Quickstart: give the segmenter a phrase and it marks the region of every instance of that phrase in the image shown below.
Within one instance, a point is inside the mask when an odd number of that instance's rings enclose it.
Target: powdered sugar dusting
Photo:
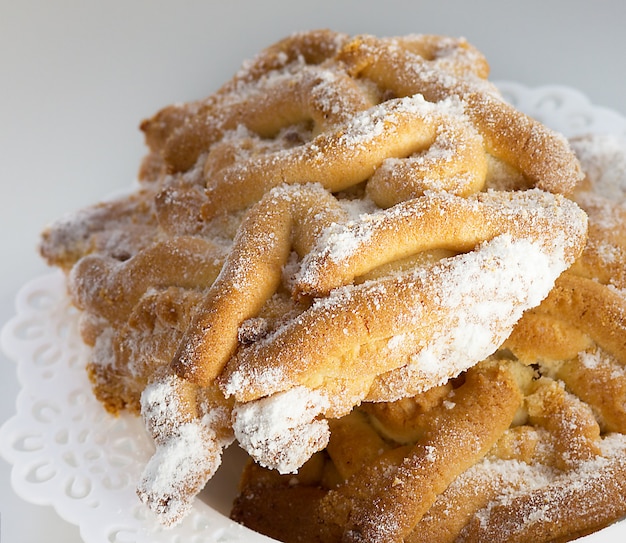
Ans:
[[[315,452],[322,449],[327,445],[330,433],[327,421],[316,419],[329,405],[328,399],[319,392],[300,387],[296,387],[287,391],[255,401],[238,405],[233,411],[233,428],[240,445],[261,465],[277,470],[281,473],[293,473]]]
[[[221,455],[223,448],[231,442],[232,438],[228,435],[218,435],[215,430],[225,415],[218,406],[217,412],[209,409],[201,419],[188,415],[176,389],[179,380],[174,376],[167,376],[147,386],[142,395],[142,415],[155,440],[156,451],[144,469],[137,490],[139,497],[157,513],[164,524],[175,524],[181,520],[191,508],[193,498],[213,475],[221,463]]]
[[[421,94],[413,94],[413,95],[380,104],[371,108],[366,111],[358,113],[352,118],[338,141],[347,146],[353,146],[362,145],[379,137],[384,133],[386,137],[392,137],[394,133],[394,127],[397,122],[396,116],[408,113],[426,117],[430,115],[440,115],[444,113],[453,118],[463,116],[464,112],[462,102],[456,96],[448,97],[438,102],[427,102]]]
[[[281,384],[285,382],[286,377],[286,373],[285,369],[277,365],[266,368],[251,368],[248,372],[238,371],[232,372],[227,382],[223,384],[224,393],[228,396],[236,395],[238,391],[244,390],[253,384],[269,390],[275,390],[280,388]]]
[[[446,277],[445,288],[437,294],[437,301],[448,317],[438,327],[428,342],[412,356],[409,364],[400,370],[402,377],[389,384],[391,400],[403,397],[405,382],[422,383],[424,388],[443,383],[494,352],[508,336],[524,311],[539,304],[552,288],[554,281],[567,266],[562,249],[562,244],[556,243],[552,254],[545,254],[545,246],[526,240],[514,240],[506,234],[483,244],[479,250],[455,258],[445,269]],[[429,270],[430,274],[438,271]]]
[[[179,425],[175,436],[157,445],[156,451],[144,469],[138,488],[138,494],[143,500],[153,504],[153,510],[158,513],[165,524],[173,524],[182,519],[192,506],[192,497],[202,488],[215,472],[221,463],[221,448],[216,444],[214,434],[202,423],[193,421]]]
[[[626,449],[626,438],[621,434],[610,434],[600,441],[601,454],[589,460],[583,461],[575,468],[565,472],[538,465],[529,466],[521,462],[503,461],[505,478],[503,482],[518,480],[516,485],[501,485],[504,491],[484,508],[477,512],[471,537],[482,536],[486,541],[494,537],[503,538],[539,526],[562,522],[568,513],[568,502],[575,501],[581,509],[575,513],[581,518],[595,515],[594,510],[598,505],[597,500],[602,500],[607,483],[616,476],[616,472],[624,470],[624,453]],[[494,524],[492,516],[495,510],[509,508],[515,511],[515,515],[501,516]],[[578,493],[588,496],[585,502],[575,499]],[[489,471],[485,470],[485,476],[490,477],[494,462],[489,462]],[[483,470],[485,461],[473,468]],[[464,542],[466,534],[462,532],[459,540]]]
[[[608,373],[611,379],[622,380],[626,378],[626,367],[618,363],[607,353],[601,349],[598,349],[594,351],[583,351],[578,354],[578,359],[585,368],[592,371],[592,372],[596,370]]]
[[[372,230],[366,227],[362,227],[362,217],[357,221],[345,223],[336,223],[326,228],[319,239],[318,246],[323,247],[322,251],[324,255],[334,262],[340,262],[348,259],[359,251],[362,246],[368,242],[372,234]],[[310,270],[306,263],[301,268],[313,274],[316,270]],[[302,279],[307,280],[303,273]],[[311,256],[316,253],[309,253]]]

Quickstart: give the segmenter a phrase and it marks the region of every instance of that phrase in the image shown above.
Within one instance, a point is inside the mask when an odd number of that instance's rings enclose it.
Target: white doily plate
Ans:
[[[77,311],[72,308],[66,295],[64,277],[59,271],[37,279],[25,285],[17,295],[15,316],[2,328],[1,343],[6,355],[17,362],[17,373],[22,388],[17,399],[16,414],[0,428],[0,454],[12,464],[12,484],[17,494],[31,503],[52,505],[62,518],[79,526],[85,543],[220,543],[233,542],[260,543],[273,541],[233,523],[226,516],[235,491],[241,457],[235,445],[226,452],[224,463],[183,523],[172,529],[164,529],[139,502],[135,494],[135,484],[153,449],[139,419],[131,416],[111,417],[92,396],[84,368],[89,352],[79,338]],[[586,97],[574,90],[556,86],[530,89],[516,83],[502,82],[499,86],[506,98],[520,109],[569,136],[591,132],[619,134],[626,137],[626,119],[615,112],[590,104]],[[580,540],[586,543],[626,540],[626,521]]]

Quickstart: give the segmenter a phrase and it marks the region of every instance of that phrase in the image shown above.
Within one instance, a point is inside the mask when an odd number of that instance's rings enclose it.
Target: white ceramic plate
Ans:
[[[17,413],[0,428],[0,452],[12,465],[12,483],[16,493],[29,502],[52,505],[62,518],[79,526],[85,543],[205,543],[234,542],[259,543],[272,541],[229,520],[227,516],[236,486],[243,457],[236,446],[229,448],[219,472],[195,502],[192,512],[183,523],[172,529],[162,529],[154,518],[139,502],[135,494],[135,484],[153,449],[140,420],[131,416],[112,417],[106,413],[92,395],[84,367],[88,356],[88,350],[79,339],[77,311],[71,307],[66,294],[63,274],[55,272],[30,282],[21,289],[16,299],[16,315],[2,330],[2,346],[8,357],[16,361],[18,375],[22,388],[17,399]],[[626,119],[614,112],[593,105],[579,92],[564,87],[545,87],[530,89],[515,83],[500,83],[499,87],[507,99],[519,108],[569,137],[590,132],[620,134],[626,137]],[[626,520],[582,539],[586,543],[626,540]]]

